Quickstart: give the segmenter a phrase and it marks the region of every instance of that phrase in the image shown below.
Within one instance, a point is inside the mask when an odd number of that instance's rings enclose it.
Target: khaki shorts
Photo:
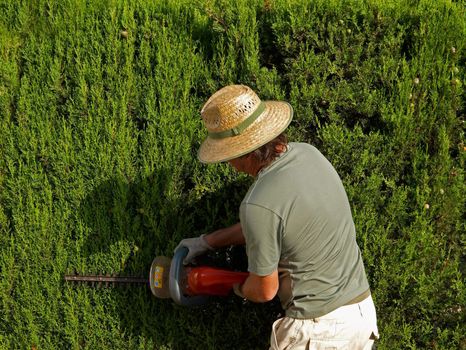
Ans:
[[[374,305],[371,295],[361,302],[343,306],[321,317],[313,319],[296,319],[288,317],[281,318],[274,322],[272,329],[270,350],[348,350],[368,350],[372,348],[374,340],[378,338],[378,331],[376,321],[376,314]]]

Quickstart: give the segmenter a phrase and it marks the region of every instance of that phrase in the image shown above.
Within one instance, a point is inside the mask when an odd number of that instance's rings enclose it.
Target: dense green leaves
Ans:
[[[266,349],[271,324],[278,315],[277,303],[244,304],[237,298],[221,299],[199,310],[180,307],[167,300],[155,300],[145,288],[115,289],[70,288],[61,280],[66,272],[136,274],[146,274],[155,254],[169,255],[180,239],[210,231],[238,221],[237,207],[251,180],[223,165],[202,166],[195,156],[205,134],[199,114],[202,104],[217,89],[229,83],[244,83],[255,89],[263,99],[285,99],[293,105],[296,114],[288,132],[290,139],[315,144],[339,171],[351,202],[358,236],[379,317],[380,349],[458,349],[466,346],[464,334],[466,294],[464,284],[465,204],[464,165],[465,71],[466,27],[464,6],[448,1],[303,1],[118,1],[14,1],[0,0],[0,347],[51,349]],[[242,252],[223,251],[211,258],[218,262]]]

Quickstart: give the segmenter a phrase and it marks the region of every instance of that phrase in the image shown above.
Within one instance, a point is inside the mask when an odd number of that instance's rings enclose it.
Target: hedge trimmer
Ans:
[[[65,280],[69,282],[80,282],[106,286],[117,284],[149,284],[151,291],[156,297],[165,299],[172,298],[177,304],[189,306],[200,305],[206,303],[210,296],[227,296],[231,291],[235,283],[243,283],[249,274],[246,272],[240,272],[205,266],[196,267],[183,265],[183,260],[186,256],[188,252],[188,248],[182,247],[177,249],[172,259],[164,256],[159,256],[155,257],[151,265],[149,278],[125,276],[97,275],[65,275]]]

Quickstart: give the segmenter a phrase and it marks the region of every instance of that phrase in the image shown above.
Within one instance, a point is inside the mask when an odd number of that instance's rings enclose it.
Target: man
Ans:
[[[370,349],[374,340],[378,335],[375,311],[360,252],[355,239],[355,229],[348,200],[340,178],[326,158],[313,146],[301,143],[288,143],[283,133],[291,121],[293,110],[288,103],[280,101],[262,101],[248,86],[232,85],[221,89],[211,96],[200,112],[209,134],[199,149],[198,157],[203,163],[227,162],[237,170],[252,175],[256,179],[240,205],[240,223],[199,237],[182,240],[179,245],[190,249],[185,262],[209,250],[239,244],[246,244],[249,276],[244,283],[233,288],[236,294],[254,302],[268,302],[278,295],[287,315],[274,323],[271,336],[271,349]]]

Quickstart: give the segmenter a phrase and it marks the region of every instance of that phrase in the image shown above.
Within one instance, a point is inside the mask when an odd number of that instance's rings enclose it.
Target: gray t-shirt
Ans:
[[[328,313],[343,305],[369,289],[361,255],[355,239],[355,229],[347,196],[340,178],[331,164],[315,147],[302,143],[289,143],[287,151],[266,168],[260,172],[242,202],[240,208],[240,219],[246,242],[246,249],[248,256],[248,271],[265,277],[278,269],[280,281],[278,295],[287,316],[297,318],[315,318]]]

